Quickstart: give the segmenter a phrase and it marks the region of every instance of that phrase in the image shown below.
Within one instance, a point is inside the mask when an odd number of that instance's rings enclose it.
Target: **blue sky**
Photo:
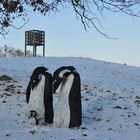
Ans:
[[[30,20],[22,29],[18,30],[11,28],[9,33],[5,39],[1,36],[0,37],[1,40],[0,45],[6,45],[25,50],[24,49],[24,32],[27,30],[36,29],[40,30],[44,30],[46,34],[46,56],[66,56],[87,57],[105,61],[121,63],[127,63],[128,65],[139,66],[140,68],[140,45],[139,47],[140,41],[140,27],[139,29],[140,22],[140,18],[135,18],[119,13],[104,13],[104,18],[100,21],[104,27],[104,29],[101,28],[102,31],[108,33],[109,36],[117,38],[116,40],[108,39],[103,36],[96,31],[93,27],[86,32],[81,24],[80,20],[77,20],[75,14],[69,9],[64,9],[61,11],[56,13],[52,13],[44,17],[38,14],[31,14]],[[39,54],[42,50],[40,46],[40,50]],[[18,23],[19,27],[21,23]],[[27,47],[30,48],[32,47]]]

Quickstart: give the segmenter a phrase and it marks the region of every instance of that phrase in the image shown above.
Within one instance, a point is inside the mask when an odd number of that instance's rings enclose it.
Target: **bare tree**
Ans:
[[[24,55],[24,53],[21,49],[17,49],[16,51],[15,49],[16,56],[21,57],[25,56]]]
[[[2,46],[0,48],[0,57],[23,57],[24,56],[24,52],[20,49],[16,49],[12,47],[10,47],[6,45]],[[29,53],[31,52],[27,53],[31,55],[27,55],[29,56],[32,56],[31,53]]]
[[[11,47],[8,47],[8,57],[16,57],[15,49]]]
[[[96,30],[103,35],[107,37],[108,37],[107,34],[101,31],[100,19],[99,14],[101,14],[106,10],[110,11],[111,12],[119,12],[132,16],[139,17],[139,12],[140,14],[139,7],[140,1],[138,0],[0,0],[0,34],[3,35],[7,34],[8,32],[7,28],[13,26],[11,27],[17,28],[13,23],[15,19],[20,18],[23,20],[23,26],[28,20],[28,9],[32,9],[34,13],[35,12],[39,12],[45,15],[49,12],[53,11],[57,11],[61,5],[69,4],[69,6],[72,6],[75,12],[78,19],[80,19],[84,26],[85,30],[92,25],[93,25]]]
[[[33,55],[31,51],[29,50],[27,50],[26,55],[26,57],[32,57]]]

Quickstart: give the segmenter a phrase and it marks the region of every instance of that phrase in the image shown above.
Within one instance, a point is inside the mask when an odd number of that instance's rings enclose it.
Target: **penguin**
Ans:
[[[53,104],[52,87],[52,81],[53,83],[52,75],[47,71],[48,69],[44,67],[37,67],[33,72],[33,73],[30,79],[29,83],[27,87],[26,94],[27,108],[26,112],[26,116],[28,116],[29,121],[32,120],[34,120],[34,123],[31,123],[38,125],[40,122],[45,123],[52,123],[53,121]]]
[[[56,108],[54,111],[54,118],[53,123],[54,127],[61,128],[66,128],[79,127],[82,123],[82,119],[81,121],[82,116],[82,112],[81,97],[81,82],[79,73],[76,72],[75,69],[72,71],[71,71],[67,69],[63,70],[59,73],[58,74],[59,79],[58,80],[61,85],[60,90],[58,96]],[[63,81],[61,82],[60,83],[60,78]],[[58,84],[56,84],[57,86],[55,87],[58,87]],[[56,83],[58,83],[57,80]]]
[[[38,125],[39,123],[39,118],[38,120],[36,111],[31,110],[30,113],[30,117],[29,115],[28,120],[30,120],[30,124],[34,124]]]

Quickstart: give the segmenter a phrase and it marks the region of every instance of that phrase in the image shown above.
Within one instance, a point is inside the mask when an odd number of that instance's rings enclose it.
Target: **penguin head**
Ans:
[[[37,67],[33,72],[33,73],[30,79],[31,86],[32,90],[37,86],[41,79],[43,73],[45,73],[48,69],[44,67]]]
[[[38,125],[39,123],[39,121],[37,117],[37,112],[33,110],[31,110],[30,113],[30,115],[28,119],[31,121],[31,124],[35,124]]]
[[[64,72],[62,84],[64,85],[66,81],[67,81],[69,76],[75,72],[69,72],[69,71],[65,73]]]
[[[63,66],[59,68],[54,72],[53,77],[53,93],[55,93],[57,89],[62,82],[64,74],[68,72],[71,72],[77,70],[72,66]]]
[[[36,117],[37,115],[36,111],[32,110],[30,112],[30,117]]]

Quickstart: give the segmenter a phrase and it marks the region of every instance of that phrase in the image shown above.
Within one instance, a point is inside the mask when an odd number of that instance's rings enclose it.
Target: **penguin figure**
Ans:
[[[52,81],[52,76],[47,70],[47,68],[43,67],[37,67],[33,72],[33,73],[30,79],[29,83],[27,87],[26,94],[27,107],[26,114],[28,117],[29,121],[34,119],[34,124],[39,124],[39,122],[46,123],[52,123],[53,121],[53,102],[52,89],[52,85],[53,79]]]
[[[30,116],[27,118],[30,119],[30,124],[34,124],[38,125],[39,123],[39,118],[38,120],[36,111],[30,111]]]
[[[59,82],[60,83],[61,83],[60,91],[59,91],[57,103],[56,108],[54,112],[54,118],[53,123],[54,127],[62,128],[66,128],[79,127],[81,124],[82,113],[81,98],[81,83],[79,74],[75,71],[75,69],[72,71],[65,69],[66,70],[62,70],[59,74],[58,72]],[[60,82],[60,78],[63,81],[61,82]],[[60,85],[56,84],[57,85],[56,88]],[[57,80],[56,83],[58,83]],[[55,92],[55,89],[54,90]]]

